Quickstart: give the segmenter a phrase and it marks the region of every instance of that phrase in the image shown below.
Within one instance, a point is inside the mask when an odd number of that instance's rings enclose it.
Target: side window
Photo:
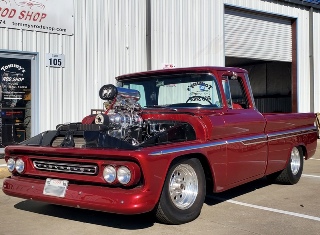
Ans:
[[[232,108],[232,99],[231,95],[229,82],[227,78],[226,80],[222,80],[222,83],[223,87],[227,102],[228,107],[231,108]]]
[[[229,108],[236,109],[247,109],[249,108],[249,104],[247,98],[244,86],[241,77],[238,77],[235,79],[222,80],[224,81],[223,85],[227,100],[228,106]]]

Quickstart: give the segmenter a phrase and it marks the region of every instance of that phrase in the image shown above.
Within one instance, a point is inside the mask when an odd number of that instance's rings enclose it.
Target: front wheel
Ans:
[[[199,160],[194,158],[182,160],[172,165],[169,170],[166,178],[159,202],[156,209],[156,217],[160,222],[168,224],[180,224],[190,222],[199,216],[204,202],[206,191],[205,175],[201,164]]]
[[[267,177],[268,179],[277,182],[275,183],[290,184],[292,185],[297,183],[300,179],[302,174],[303,168],[303,164],[304,162],[302,150],[300,148],[294,147],[291,152],[290,157],[290,158],[285,169],[280,172],[275,173],[268,176]]]

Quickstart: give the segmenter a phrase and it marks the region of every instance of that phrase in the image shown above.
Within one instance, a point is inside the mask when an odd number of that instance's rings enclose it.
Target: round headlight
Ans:
[[[130,170],[126,167],[122,166],[118,168],[117,173],[117,177],[118,181],[122,184],[124,184],[124,185],[129,183],[131,179],[131,174]]]
[[[7,162],[7,167],[10,172],[13,172],[15,168],[15,160],[13,158],[9,158]]]
[[[25,168],[25,164],[23,160],[21,159],[17,159],[16,161],[15,168],[18,173],[22,173],[23,172]]]
[[[103,171],[103,176],[106,182],[111,183],[113,183],[115,181],[116,177],[116,170],[113,166],[109,165],[105,167]]]

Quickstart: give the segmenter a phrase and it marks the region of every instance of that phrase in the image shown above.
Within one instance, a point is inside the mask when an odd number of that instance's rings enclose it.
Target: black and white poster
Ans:
[[[0,58],[0,108],[1,112],[0,121],[0,146],[4,147],[5,146],[23,141],[30,135],[30,122],[31,118],[30,114],[31,108],[31,61],[27,59],[22,59]]]

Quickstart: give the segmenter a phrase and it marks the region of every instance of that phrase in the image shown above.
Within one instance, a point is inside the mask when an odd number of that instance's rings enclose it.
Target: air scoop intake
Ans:
[[[132,99],[136,101],[138,101],[140,98],[140,92],[136,90],[126,88],[118,87],[115,86],[111,84],[109,84],[101,87],[99,93],[99,97],[103,100],[113,100],[118,96],[125,99]]]

